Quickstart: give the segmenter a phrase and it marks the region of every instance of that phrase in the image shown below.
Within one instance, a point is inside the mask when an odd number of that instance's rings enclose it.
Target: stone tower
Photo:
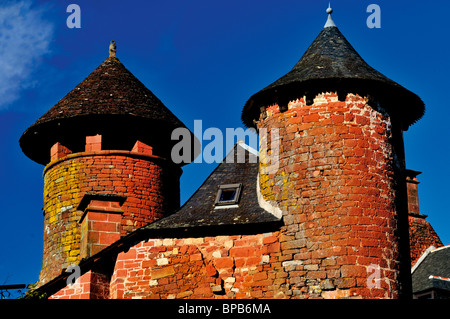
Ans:
[[[110,48],[110,56],[86,78],[24,132],[20,140],[21,149],[30,158],[36,162],[44,165],[44,241],[43,264],[40,276],[40,284],[47,282],[63,272],[69,265],[76,264],[83,258],[91,256],[127,234],[143,225],[165,216],[179,207],[179,181],[182,171],[180,165],[173,163],[169,155],[172,147],[171,133],[174,128],[185,126],[164,105],[159,99],[125,68],[115,55],[117,49],[112,41]]]
[[[331,18],[332,9],[328,8],[328,20],[323,29],[291,71],[250,98],[243,109],[242,119],[246,126],[267,130],[267,143],[261,143],[260,154],[272,155],[272,161],[277,160],[278,171],[264,172],[265,160],[261,155],[259,186],[265,199],[283,209],[282,246],[283,258],[299,264],[302,268],[289,270],[290,289],[305,295],[329,298],[345,297],[382,298],[397,298],[411,295],[409,244],[408,239],[408,214],[405,178],[405,160],[402,132],[424,115],[424,105],[419,97],[370,67],[358,54],[338,29]],[[261,134],[261,141],[266,141]]]

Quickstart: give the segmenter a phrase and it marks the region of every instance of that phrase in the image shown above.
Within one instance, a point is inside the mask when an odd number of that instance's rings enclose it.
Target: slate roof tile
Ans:
[[[416,293],[433,288],[442,289],[450,291],[450,281],[437,278],[440,277],[450,279],[450,244],[430,251],[422,261],[415,268],[412,274],[412,280],[413,292]],[[430,278],[430,276],[434,276],[434,278]]]
[[[165,136],[164,143],[170,142],[170,134],[173,129],[179,127],[185,127],[183,123],[142,83],[115,57],[109,57],[101,64],[79,84],[59,101],[24,132],[20,139],[20,144],[24,153],[38,163],[45,164],[49,162],[49,149],[56,142],[74,143],[74,136],[79,134],[81,139],[88,134],[97,135],[98,131],[108,129],[114,131],[120,130],[127,131],[131,135],[130,130],[142,129],[145,135],[151,135],[158,131],[160,139]],[[92,130],[97,132],[87,132]]]
[[[238,142],[228,156],[234,155],[234,160],[230,163],[224,159],[186,203],[176,212],[172,215],[154,222],[143,228],[150,229],[196,228],[194,227],[229,225],[240,225],[277,222],[279,218],[268,212],[259,205],[257,193],[257,179],[259,166],[257,157],[242,147]],[[242,191],[237,208],[233,205],[228,208],[215,208],[215,201],[219,186],[226,184],[235,184],[242,183]],[[245,163],[237,163],[237,155],[240,151],[245,152]]]

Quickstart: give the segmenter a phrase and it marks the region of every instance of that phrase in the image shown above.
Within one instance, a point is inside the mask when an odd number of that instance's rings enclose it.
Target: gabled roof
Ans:
[[[176,127],[185,127],[183,123],[141,82],[115,57],[110,56],[102,63],[79,84],[43,115],[23,133],[20,142],[22,149],[27,156],[39,163],[46,164],[48,160],[47,156],[42,155],[41,152],[49,153],[49,147],[55,143],[57,138],[61,139],[68,135],[75,135],[74,132],[84,131],[91,127],[100,127],[104,126],[123,129],[146,126],[147,128],[162,127],[169,132]]]
[[[368,95],[376,100],[383,102],[381,106],[387,108],[392,112],[400,115],[406,128],[424,115],[424,105],[419,97],[374,69],[365,62],[334,24],[328,22],[323,29],[290,72],[255,94],[247,101],[242,112],[242,120],[247,127],[254,127],[253,121],[259,118],[260,107],[266,107],[276,103],[281,106],[291,101],[306,95],[307,103],[319,93],[330,91],[337,91],[339,96],[345,98],[346,94],[350,92],[359,94],[363,96]]]
[[[156,221],[142,228],[149,230],[174,229],[191,229],[199,227],[212,226],[249,225],[251,224],[272,223],[280,221],[281,216],[276,216],[262,208],[260,204],[261,199],[258,199],[258,175],[259,165],[257,155],[251,152],[245,144],[237,143],[227,156],[210,175],[201,186],[183,206],[174,214]],[[233,184],[237,184],[242,183],[242,191],[237,205],[223,206],[219,207],[215,206],[216,196],[220,185]],[[245,162],[240,163],[237,156],[241,152],[244,156]]]
[[[449,290],[450,292],[450,245],[449,245],[435,249],[428,249],[423,255],[412,269],[412,282],[413,292],[416,293],[434,288],[436,289]]]

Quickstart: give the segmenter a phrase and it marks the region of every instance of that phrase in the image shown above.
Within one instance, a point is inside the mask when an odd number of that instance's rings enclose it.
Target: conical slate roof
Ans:
[[[242,119],[245,125],[249,127],[254,127],[253,120],[259,118],[260,107],[266,107],[276,103],[281,106],[286,106],[288,102],[306,95],[307,101],[314,98],[316,94],[328,91],[337,91],[339,96],[344,98],[348,92],[357,93],[380,102],[381,106],[400,117],[405,128],[412,124],[424,114],[424,105],[419,97],[374,69],[365,62],[337,28],[329,17],[326,25],[290,72],[252,96],[243,108]]]
[[[46,113],[38,119],[32,127],[47,122],[67,118],[88,115],[97,115],[102,114],[131,115],[151,119],[157,119],[165,122],[169,125],[174,125],[178,126],[182,124],[156,96],[147,88],[115,57],[108,57],[104,62]]]
[[[49,148],[56,142],[69,139],[68,143],[72,143],[75,135],[82,137],[88,134],[96,134],[100,129],[119,130],[124,130],[124,135],[131,130],[135,130],[139,127],[146,131],[145,135],[155,134],[158,130],[160,136],[166,136],[170,141],[170,131],[177,127],[185,127],[183,123],[143,84],[114,56],[110,56],[87,77],[24,132],[20,140],[20,144],[25,154],[36,162],[44,164],[48,163]]]

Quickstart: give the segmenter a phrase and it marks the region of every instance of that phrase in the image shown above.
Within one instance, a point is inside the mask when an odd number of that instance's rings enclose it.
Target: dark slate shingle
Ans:
[[[130,130],[142,129],[145,135],[149,136],[158,132],[158,137],[165,137],[170,143],[170,134],[173,129],[179,127],[185,127],[183,123],[141,82],[115,57],[108,57],[107,59],[25,131],[20,139],[20,144],[24,153],[30,158],[39,163],[48,164],[50,148],[55,142],[64,142],[72,144],[82,143],[84,141],[73,141],[74,135],[82,137],[88,134],[96,135],[101,130],[123,131],[130,135]]]
[[[443,280],[429,277],[432,276],[450,278],[450,245],[449,245],[431,251],[419,264],[412,274],[412,280],[413,292],[416,293],[433,288],[449,290],[450,292],[450,282]]]
[[[143,227],[149,230],[183,228],[191,228],[209,226],[242,225],[277,222],[281,220],[259,206],[257,194],[257,179],[259,166],[256,156],[241,147],[239,143],[234,146],[234,153],[235,159],[232,163],[228,163],[224,160],[210,175],[202,185],[182,207],[174,214]],[[238,207],[215,209],[215,201],[219,185],[230,184],[236,184],[242,182],[242,192],[238,203]],[[245,163],[236,163],[236,157],[239,151],[245,152]]]

